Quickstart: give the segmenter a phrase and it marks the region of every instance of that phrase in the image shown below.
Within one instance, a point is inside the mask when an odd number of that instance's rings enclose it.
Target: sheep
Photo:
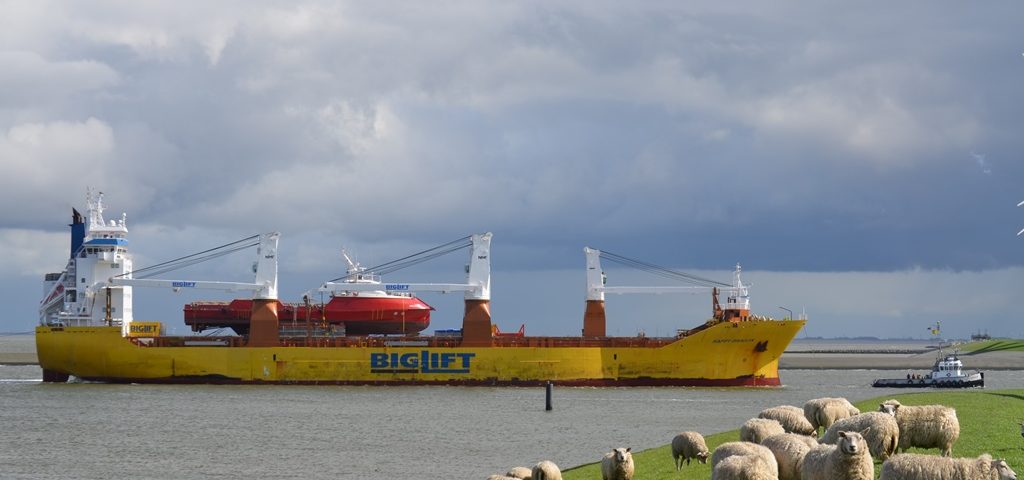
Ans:
[[[631,480],[634,473],[634,464],[631,452],[631,448],[616,448],[604,455],[601,466],[602,474],[602,480]]]
[[[700,433],[691,431],[684,431],[675,436],[672,441],[671,446],[672,455],[675,461],[676,471],[680,471],[684,459],[689,466],[691,459],[697,459],[701,464],[706,464],[710,452],[707,447],[705,440]]]
[[[856,415],[860,413],[859,409],[853,406],[847,399],[840,397],[824,397],[808,400],[803,407],[803,411],[806,419],[808,420],[815,432],[817,432],[819,427],[826,429],[830,427],[836,420]]]
[[[880,412],[867,412],[859,415],[839,420],[832,424],[821,437],[820,442],[824,444],[834,444],[839,440],[839,431],[858,431],[863,435],[868,445],[872,457],[880,461],[884,461],[895,454],[900,436],[900,430],[896,420],[892,415]]]
[[[810,436],[790,433],[785,433],[778,435],[773,435],[763,440],[761,444],[771,450],[777,460],[778,470],[778,476],[780,480],[800,480],[800,468],[803,458],[810,449],[818,446],[818,442]]]
[[[531,477],[534,480],[561,480],[562,478],[559,467],[553,462],[545,460],[540,462],[532,468]]]
[[[775,456],[770,449],[759,444],[743,441],[737,442],[727,442],[720,445],[716,448],[712,454],[711,461],[713,470],[721,461],[732,456],[754,456],[761,457],[765,463],[771,467],[771,471],[778,472],[778,464]]]
[[[757,456],[741,455],[727,457],[719,463],[713,468],[711,480],[778,480],[779,478],[776,471],[762,458]]]
[[[532,471],[529,467],[515,467],[509,470],[505,475],[505,476],[514,478],[522,480],[531,480]]]
[[[987,454],[983,454],[977,458],[947,458],[928,455],[904,453],[893,457],[884,462],[881,469],[880,480],[924,480],[939,479],[962,480],[1016,480],[1017,476],[1003,459],[996,460]]]
[[[898,448],[905,453],[910,447],[927,448],[940,448],[943,457],[950,457],[952,453],[952,447],[960,435],[960,428],[955,409],[940,405],[912,406],[903,406],[896,400],[888,400],[881,404],[878,410],[894,415],[900,430]]]
[[[759,443],[765,438],[774,435],[786,433],[781,423],[776,420],[759,418],[754,418],[746,421],[740,428],[740,440],[755,443]]]
[[[840,439],[836,445],[821,445],[810,450],[804,457],[801,467],[801,480],[873,480],[874,470],[873,462],[864,439],[858,432],[839,432]]]
[[[1024,422],[1018,424],[1021,426],[1021,436],[1024,437]]]
[[[783,427],[786,433],[795,433],[805,435],[817,434],[816,430],[805,417],[802,409],[798,407],[785,405],[781,406],[771,407],[760,412],[757,418],[769,419],[773,419],[779,422]]]
[[[495,475],[492,475],[488,476],[486,480],[520,480],[515,477],[493,474]]]

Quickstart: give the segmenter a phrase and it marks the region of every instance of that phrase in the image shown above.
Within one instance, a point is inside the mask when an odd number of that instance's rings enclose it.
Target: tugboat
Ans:
[[[878,379],[873,382],[872,387],[905,388],[923,388],[927,387],[940,388],[959,388],[984,387],[984,372],[963,373],[963,364],[956,352],[944,356],[940,350],[939,355],[929,374],[924,375],[908,374],[906,378],[896,379]]]

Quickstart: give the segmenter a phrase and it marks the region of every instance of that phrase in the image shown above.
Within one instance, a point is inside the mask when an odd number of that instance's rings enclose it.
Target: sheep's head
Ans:
[[[840,438],[837,444],[840,451],[848,455],[856,455],[867,450],[867,446],[866,442],[861,434],[856,432],[839,431],[839,436]]]
[[[709,453],[708,451],[702,451],[697,453],[697,460],[702,464],[706,464],[708,459]]]
[[[1000,480],[1016,480],[1017,478],[1016,474],[1008,465],[1002,458],[998,460],[992,460],[992,469],[998,473]]]
[[[626,463],[627,459],[631,459],[631,446],[626,448],[617,448],[613,450],[614,455],[616,463]]]
[[[895,416],[898,410],[901,405],[898,403],[882,403],[879,407],[879,411]]]

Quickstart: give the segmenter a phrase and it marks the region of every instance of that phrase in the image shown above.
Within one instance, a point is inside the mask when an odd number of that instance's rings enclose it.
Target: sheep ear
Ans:
[[[846,438],[847,434],[845,431],[841,431],[839,432],[838,433],[839,437],[844,438]]]
[[[626,452],[631,452],[631,447],[627,447],[626,450]]]
[[[871,427],[867,427],[859,432],[862,436],[866,436],[871,430]]]

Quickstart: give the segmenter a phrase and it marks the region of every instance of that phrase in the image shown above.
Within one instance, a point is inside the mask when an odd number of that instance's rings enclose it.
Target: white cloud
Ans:
[[[117,86],[121,81],[119,74],[110,66],[98,61],[85,59],[79,60],[48,60],[38,53],[30,51],[0,51],[0,99],[6,106],[47,103],[62,99],[72,94]]]
[[[8,129],[0,139],[0,157],[6,172],[0,179],[0,189],[16,192],[28,197],[32,192],[43,192],[66,188],[70,180],[97,180],[104,164],[114,149],[114,138],[112,129],[104,122],[95,118],[89,118],[82,122],[72,122],[60,121],[44,123],[28,123],[16,125]]]
[[[0,257],[0,271],[9,276],[19,275],[38,278],[41,295],[43,274],[50,272],[60,272],[64,267],[69,257],[70,240],[67,233],[59,233],[45,232],[23,229],[0,228],[0,244],[5,245],[5,254]]]

